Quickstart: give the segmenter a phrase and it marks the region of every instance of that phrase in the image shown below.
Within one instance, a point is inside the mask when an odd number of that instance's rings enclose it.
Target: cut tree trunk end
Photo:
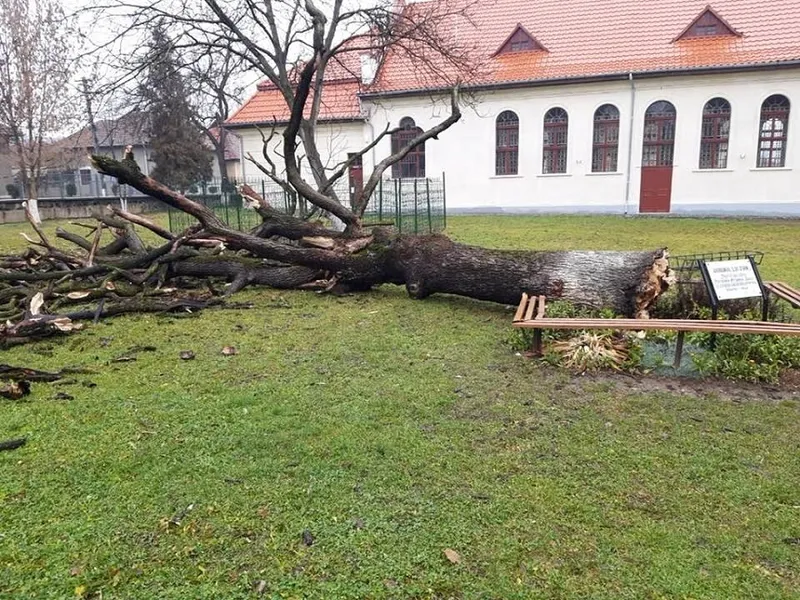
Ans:
[[[23,208],[30,213],[30,216],[32,220],[36,225],[40,225],[42,221],[41,220],[37,198],[28,198],[23,204]]]

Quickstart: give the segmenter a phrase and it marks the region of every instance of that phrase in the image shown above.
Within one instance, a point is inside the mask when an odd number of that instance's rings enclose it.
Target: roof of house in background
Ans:
[[[285,123],[289,121],[290,111],[282,93],[274,86],[270,84],[259,84],[256,93],[237,111],[226,121],[226,125],[231,126],[260,124]],[[358,96],[362,86],[358,80],[340,80],[326,83],[322,94],[319,121],[335,121],[363,119],[360,102]],[[310,112],[311,100],[306,103],[306,114]]]
[[[101,149],[112,148],[123,148],[128,145],[140,146],[149,143],[149,124],[147,112],[135,110],[115,119],[100,120],[95,123],[97,129],[98,143]],[[93,138],[91,128],[88,126],[53,144],[63,149],[71,149],[91,151],[93,147]],[[232,131],[228,131],[225,140],[225,160],[240,160],[240,137]],[[212,128],[209,133],[218,140],[220,131],[216,128]],[[204,136],[205,144],[211,149],[212,143]]]
[[[225,160],[239,160],[241,157],[241,138],[234,132],[226,129],[225,140]],[[208,131],[219,142],[219,128],[214,127]]]
[[[429,4],[447,2],[452,13],[454,1],[463,3],[471,19],[452,15],[440,26],[464,46],[471,47],[477,60],[484,61],[482,73],[467,83],[478,85],[575,79],[639,73],[756,66],[800,61],[800,4],[795,0],[712,0],[661,0],[654,2],[626,0],[433,0],[429,2],[408,4],[404,9],[409,18]],[[434,78],[405,54],[390,49],[369,92],[403,92],[451,85],[460,75],[452,71]],[[546,49],[495,53],[520,24]],[[724,35],[681,36],[709,7],[729,31],[720,30]]]
[[[148,115],[142,111],[134,110],[116,119],[107,119],[94,122],[97,130],[98,143],[101,148],[118,147],[123,147],[127,145],[142,145],[148,141]],[[87,125],[82,129],[70,135],[61,142],[65,146],[90,149],[93,147],[93,136],[91,127]]]

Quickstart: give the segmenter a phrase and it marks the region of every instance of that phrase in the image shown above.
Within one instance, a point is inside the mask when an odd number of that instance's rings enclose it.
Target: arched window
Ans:
[[[790,107],[790,101],[783,95],[772,95],[763,102],[761,109],[758,156],[757,164],[758,168],[779,167],[785,167],[785,160],[786,147],[788,136],[788,127]]]
[[[613,104],[604,104],[595,111],[594,118],[592,165],[592,172],[616,172],[618,168],[618,151],[620,116],[619,110]]]
[[[504,111],[497,117],[496,124],[496,175],[516,175],[518,171],[519,124],[518,116],[512,111]]]
[[[393,178],[425,178],[425,143],[419,145],[412,150],[400,161],[392,166],[392,174]],[[408,145],[408,143],[422,132],[421,128],[417,127],[413,119],[409,117],[405,117],[401,119],[399,127],[391,136],[391,149],[392,155]]]
[[[543,164],[542,173],[566,173],[568,140],[568,113],[562,108],[556,107],[549,110],[544,116]]]
[[[673,161],[676,119],[676,109],[669,101],[656,101],[649,106],[645,113],[642,167],[665,167],[673,165]]]
[[[704,105],[701,132],[701,139],[699,169],[723,169],[727,168],[728,149],[731,115],[731,106],[727,100],[718,97],[710,100]]]

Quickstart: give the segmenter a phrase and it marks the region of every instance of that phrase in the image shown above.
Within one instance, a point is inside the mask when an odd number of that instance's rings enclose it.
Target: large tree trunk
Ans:
[[[434,293],[448,293],[507,304],[517,304],[522,294],[544,295],[551,299],[563,299],[582,306],[612,309],[627,316],[646,317],[648,309],[669,284],[666,250],[621,252],[607,251],[516,251],[494,250],[455,243],[441,235],[417,237],[399,237],[393,244],[387,260],[388,275],[397,283],[404,283],[411,297],[422,298]]]
[[[627,316],[647,317],[649,308],[672,281],[665,250],[637,252],[541,251],[526,252],[494,250],[458,244],[441,235],[417,236],[398,235],[381,228],[363,232],[358,222],[343,233],[281,215],[263,204],[259,210],[265,222],[257,234],[235,231],[228,227],[209,209],[173,191],[144,175],[128,161],[119,162],[94,156],[96,168],[197,218],[207,235],[224,241],[228,247],[244,250],[257,257],[308,268],[301,276],[307,277],[312,271],[327,272],[331,283],[361,290],[384,282],[404,285],[414,298],[423,298],[434,293],[448,293],[508,304],[516,304],[524,292],[593,307],[607,307]]]

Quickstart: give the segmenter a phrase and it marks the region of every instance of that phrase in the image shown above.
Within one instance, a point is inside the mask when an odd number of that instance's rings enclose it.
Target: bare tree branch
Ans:
[[[404,147],[381,161],[377,164],[364,187],[363,194],[354,208],[354,212],[359,216],[363,215],[370,197],[374,191],[386,169],[399,162],[409,154],[413,149],[431,139],[435,139],[441,133],[461,119],[461,111],[459,105],[459,87],[457,86],[451,90],[451,114],[443,121],[428,130],[424,131],[414,138]]]

